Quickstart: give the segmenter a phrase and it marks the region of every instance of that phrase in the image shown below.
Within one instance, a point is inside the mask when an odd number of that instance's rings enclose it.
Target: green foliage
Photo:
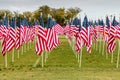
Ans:
[[[0,19],[1,21],[4,17],[5,14],[9,19],[12,17],[12,13],[8,10],[0,10]]]
[[[42,15],[44,19],[44,23],[46,24],[47,22],[48,14],[50,14],[59,24],[64,25],[71,19],[75,17],[80,11],[81,13],[81,9],[79,8],[68,8],[70,9],[61,8],[55,9],[57,8],[52,8],[46,5],[42,6],[41,5],[38,9],[33,12],[27,11],[26,11],[21,14],[17,12],[19,11],[14,11],[13,13],[8,10],[0,10],[0,20],[2,20],[5,14],[6,12],[6,14],[9,18],[10,20],[12,16],[14,16],[18,17],[18,15],[21,19],[22,20],[24,16],[28,19],[27,20],[34,22],[34,20],[38,20],[39,22],[39,18],[42,12]]]

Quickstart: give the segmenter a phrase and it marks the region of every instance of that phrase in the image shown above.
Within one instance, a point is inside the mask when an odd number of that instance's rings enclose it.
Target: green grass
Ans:
[[[64,36],[60,36],[60,38],[61,44],[55,49],[51,52],[50,53],[46,63],[44,64],[44,68],[41,67],[41,59],[40,57],[40,61],[36,67],[33,67],[33,66],[36,61],[40,56],[36,55],[34,51],[34,45],[32,45],[32,48],[28,51],[23,53],[25,54],[21,55],[20,53],[20,59],[17,59],[17,51],[15,51],[15,61],[13,64],[11,61],[11,52],[8,52],[8,68],[5,68],[4,65],[4,58],[1,54],[0,57],[0,80],[119,80],[120,78],[120,68],[117,69],[116,66],[117,48],[116,49],[114,53],[114,62],[112,63],[110,62],[111,58],[111,54],[108,55],[108,59],[107,60],[105,54],[103,55],[93,47],[92,48],[92,53],[90,54],[88,54],[85,47],[83,49],[82,66],[80,69],[75,55],[74,54],[67,40]],[[100,47],[99,48],[100,50]]]

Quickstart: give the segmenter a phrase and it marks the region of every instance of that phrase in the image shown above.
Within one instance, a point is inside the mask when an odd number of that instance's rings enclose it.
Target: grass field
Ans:
[[[95,47],[92,47],[92,53],[90,54],[88,54],[85,47],[83,48],[82,67],[80,68],[78,67],[79,65],[77,61],[77,59],[72,50],[66,38],[62,36],[63,37],[60,37],[61,44],[55,49],[51,52],[50,53],[46,63],[45,64],[43,69],[41,66],[41,58],[39,64],[35,67],[33,67],[33,66],[36,61],[40,56],[36,55],[34,51],[34,45],[32,45],[32,48],[24,53],[22,56],[20,53],[20,57],[21,58],[17,59],[17,51],[15,51],[15,61],[13,64],[11,61],[11,56],[12,56],[11,52],[8,52],[8,67],[7,70],[4,66],[4,58],[1,54],[0,57],[0,80],[120,80],[120,68],[117,69],[116,66],[117,48],[116,49],[114,53],[114,62],[112,63],[110,62],[111,58],[111,54],[108,55],[108,59],[107,60],[105,54],[103,55],[97,51],[96,51]],[[100,49],[100,47],[97,48]],[[20,52],[21,54],[21,51]]]

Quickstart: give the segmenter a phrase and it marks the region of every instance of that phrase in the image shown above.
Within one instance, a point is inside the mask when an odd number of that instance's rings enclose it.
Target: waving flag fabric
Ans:
[[[109,31],[108,40],[107,46],[107,50],[110,54],[111,53],[114,51],[116,45],[115,40],[115,32],[113,31],[116,31],[113,23],[111,27],[110,24],[108,17],[106,18],[107,22],[106,20]],[[109,23],[109,24],[108,25],[108,23]]]

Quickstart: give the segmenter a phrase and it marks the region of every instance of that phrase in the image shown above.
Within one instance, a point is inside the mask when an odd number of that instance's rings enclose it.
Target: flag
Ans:
[[[44,50],[46,50],[46,33],[44,28],[39,25],[36,26],[37,32],[36,31],[37,39],[36,46],[35,50],[37,55],[41,55]]]
[[[81,33],[81,37],[84,43],[84,45],[88,46],[87,47],[87,50],[90,54],[91,52],[92,40],[91,36],[92,38],[89,25],[88,20],[86,15],[84,18],[83,25]]]
[[[108,51],[108,53],[110,53],[114,51],[116,45],[116,43],[115,43],[115,32],[114,31],[116,31],[114,26],[115,25],[114,22],[113,23],[112,26],[110,26],[109,18],[108,17],[106,18],[106,22],[109,30],[109,35],[108,34],[107,51]],[[113,20],[113,21],[115,21]],[[109,23],[109,24],[108,24]]]
[[[77,52],[80,52],[80,50],[82,47],[82,46],[81,33],[79,31],[76,36],[76,47],[75,47]]]
[[[8,24],[8,20],[6,16],[5,17],[3,20],[3,22],[2,33],[3,37],[2,48],[2,55],[4,56],[6,54],[7,50],[6,48],[7,44],[6,45],[8,38],[8,29],[7,31]]]
[[[116,36],[119,40],[120,38],[120,26],[117,26]]]
[[[88,23],[87,16],[84,17],[83,25],[81,26],[83,26],[81,32],[81,37],[84,43],[84,45],[86,45],[87,47],[88,42],[88,38],[87,31]]]
[[[64,33],[63,32],[64,30],[62,26],[54,21],[53,24],[54,22],[54,31],[59,35],[63,35]]]
[[[7,45],[6,49],[9,51],[11,51],[15,46],[16,41],[16,37],[15,24],[16,20],[15,22],[15,17],[13,17],[11,21],[10,19],[10,26],[8,26],[8,39],[6,45],[7,43],[6,47]]]
[[[20,16],[19,18],[18,16],[17,21],[16,28],[17,26],[16,31],[16,49],[18,50],[20,47],[20,35],[21,37],[20,33],[21,35],[20,25],[21,27],[20,22]]]
[[[14,28],[13,30],[13,28],[9,26],[8,29],[8,37],[7,35],[8,39],[7,41],[6,45],[7,43],[6,48],[9,52],[10,51],[15,47],[16,39],[16,33]]]
[[[54,24],[51,17],[48,17],[46,28],[47,29],[46,32],[47,32],[46,35],[46,39],[47,43],[46,41],[49,52],[51,50],[53,50],[54,46],[55,48],[54,43],[54,38],[52,37],[54,37],[53,33],[53,29],[52,28]]]

